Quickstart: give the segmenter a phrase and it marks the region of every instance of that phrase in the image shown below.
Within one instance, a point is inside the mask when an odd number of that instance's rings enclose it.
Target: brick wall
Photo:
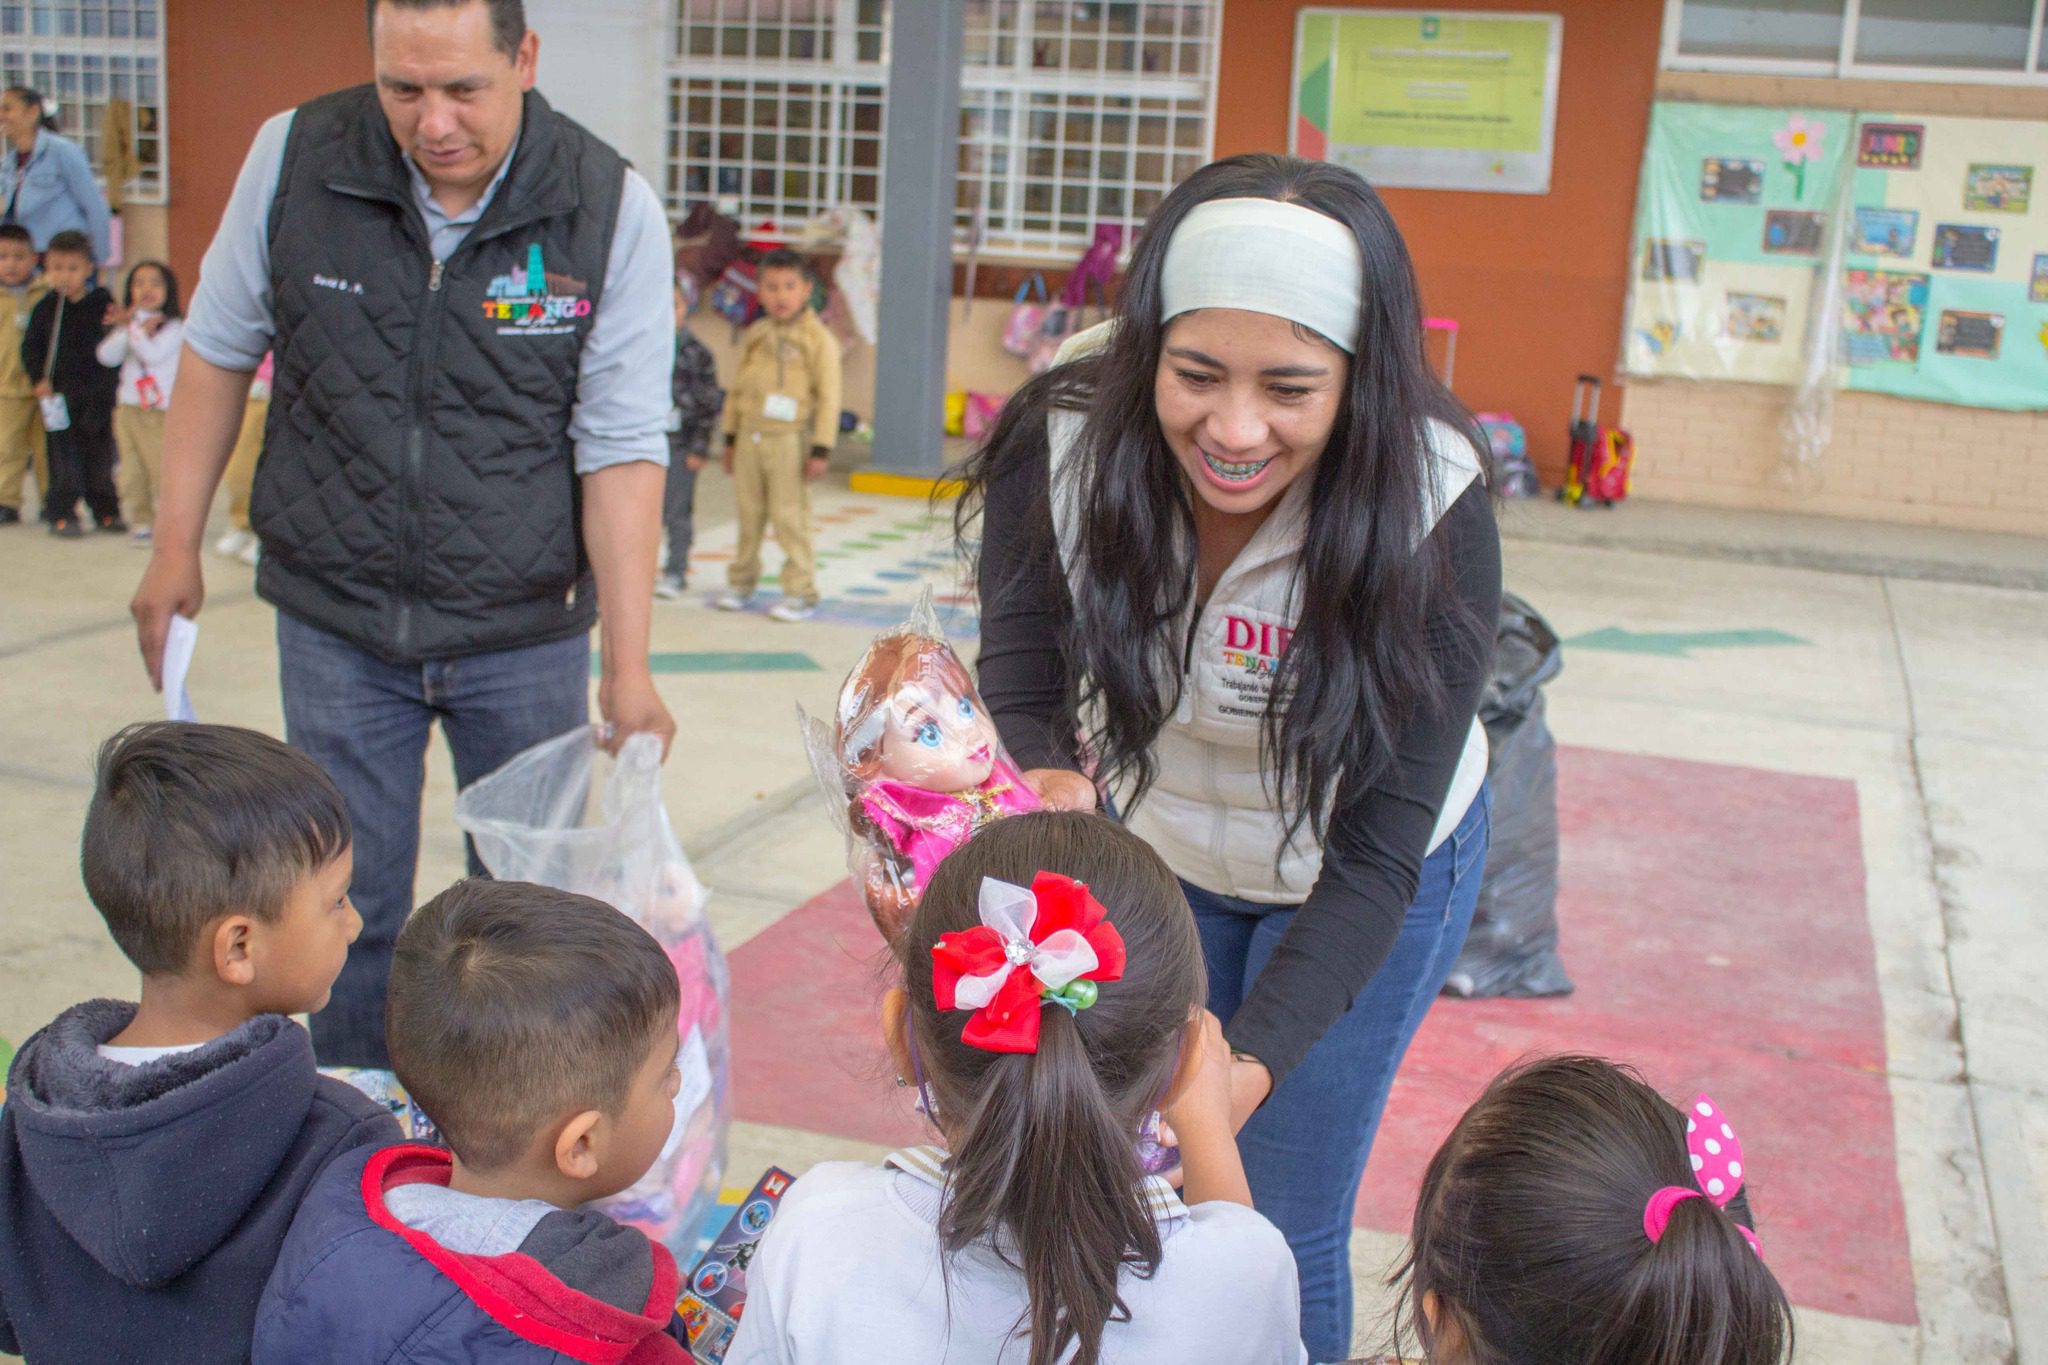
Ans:
[[[1814,469],[1791,475],[1782,463],[1779,427],[1792,389],[1775,386],[1634,379],[1626,387],[1622,418],[1638,442],[1636,492],[1646,497],[1709,505],[1784,510],[1903,523],[2048,535],[2048,412],[2018,413],[1958,407],[1856,392],[1836,394],[1832,441]],[[1656,85],[1659,98],[2003,118],[2048,118],[2048,89],[1662,72]]]

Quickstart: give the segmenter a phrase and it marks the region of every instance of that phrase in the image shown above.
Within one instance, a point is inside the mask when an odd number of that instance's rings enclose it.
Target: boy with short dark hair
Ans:
[[[0,1347],[43,1365],[118,1361],[245,1362],[258,1301],[301,1196],[328,1160],[349,1148],[399,1137],[389,1113],[342,1083],[317,1076],[309,1035],[286,1015],[320,1008],[362,923],[349,902],[351,824],[341,793],[312,760],[274,739],[236,727],[160,723],[128,727],[103,746],[82,844],[83,880],[115,940],[142,974],[141,1004],[96,999],[72,1008],[27,1041],[13,1061],[0,1120]]]
[[[45,515],[51,534],[74,539],[84,534],[75,512],[82,496],[99,531],[127,533],[113,476],[115,454],[113,424],[120,374],[99,363],[96,352],[113,299],[108,290],[88,284],[96,265],[91,241],[82,231],[66,230],[50,237],[44,253],[44,276],[51,291],[35,306],[21,344],[21,359],[39,400],[60,397],[67,421],[61,428],[45,411],[50,479]]]
[[[841,396],[840,344],[809,306],[815,284],[808,261],[785,247],[768,253],[758,267],[758,297],[766,315],[748,326],[721,418],[724,471],[734,477],[739,526],[739,547],[728,569],[728,589],[712,601],[721,610],[743,610],[750,604],[760,577],[763,534],[771,522],[786,559],[779,579],[783,598],[767,614],[776,621],[795,622],[812,616],[818,603],[807,484],[823,477],[838,434]]]
[[[0,223],[0,526],[18,524],[26,476],[33,465],[38,493],[48,501],[49,480],[33,380],[21,364],[21,344],[31,313],[48,291],[47,283],[36,277],[37,257],[29,231],[17,223]]]
[[[258,1312],[254,1365],[303,1365],[363,1361],[553,1362],[566,1358],[644,1365],[690,1361],[675,1311],[680,1275],[669,1251],[584,1205],[633,1185],[659,1157],[674,1121],[680,992],[674,968],[655,940],[626,916],[594,899],[521,882],[459,882],[413,914],[396,941],[388,995],[387,1037],[396,1076],[447,1146],[402,1145],[338,1160],[306,1196]]]

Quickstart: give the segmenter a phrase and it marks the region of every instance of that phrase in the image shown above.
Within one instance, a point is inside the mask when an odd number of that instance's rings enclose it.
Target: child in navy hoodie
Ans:
[[[677,1092],[679,985],[674,967],[650,935],[617,910],[590,898],[520,882],[460,882],[415,912],[396,940],[387,1007],[388,1043],[397,1077],[447,1146],[402,1145],[340,1159],[315,1183],[297,1217],[258,1311],[254,1365],[434,1365],[598,1361],[621,1365],[687,1365],[675,1262],[666,1249],[583,1204],[633,1185],[660,1155],[671,1131]]]
[[[400,1136],[388,1112],[340,1082],[318,1077],[308,1034],[287,1016],[321,1008],[362,924],[349,900],[351,824],[341,793],[312,759],[267,736],[234,727],[159,723],[125,729],[103,747],[83,838],[83,881],[118,944],[143,974],[140,1004],[98,999],[73,1007],[27,1041],[13,1061],[0,1120],[0,1347],[41,1365],[179,1361],[181,1365],[247,1361],[257,1303],[304,1191],[337,1153]]]

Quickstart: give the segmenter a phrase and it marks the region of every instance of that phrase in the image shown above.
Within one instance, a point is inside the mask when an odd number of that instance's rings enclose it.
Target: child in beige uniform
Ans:
[[[20,342],[30,314],[49,286],[35,275],[37,259],[28,230],[15,224],[0,225],[0,526],[19,523],[25,478],[33,462],[38,492],[47,495],[49,482],[43,435],[32,380],[20,362]]]
[[[787,559],[781,575],[782,599],[767,615],[788,623],[810,617],[818,603],[807,484],[823,477],[838,430],[841,388],[840,345],[808,305],[814,281],[802,256],[781,248],[762,259],[758,296],[767,315],[751,324],[743,336],[738,364],[719,423],[726,439],[723,468],[735,478],[739,525],[739,547],[728,571],[728,590],[712,602],[721,610],[741,610],[749,605],[760,577],[763,534],[770,521]]]
[[[143,261],[130,270],[122,306],[106,315],[108,331],[96,348],[100,364],[122,371],[113,428],[120,455],[120,491],[134,544],[150,545],[160,474],[166,415],[176,380],[184,326],[176,275],[161,261]]]

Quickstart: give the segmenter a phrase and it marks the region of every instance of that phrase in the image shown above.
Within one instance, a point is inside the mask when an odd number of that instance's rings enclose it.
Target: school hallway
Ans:
[[[1578,513],[1547,502],[1503,509],[1508,587],[1543,613],[1565,641],[1565,670],[1548,688],[1549,721],[1559,740],[1563,955],[1577,992],[1542,1001],[1440,1001],[1403,1067],[1358,1206],[1359,1349],[1383,1349],[1385,1294],[1422,1166],[1457,1116],[1498,1068],[1533,1051],[1587,1050],[1634,1062],[1674,1100],[1706,1089],[1741,1125],[1763,1248],[1799,1310],[1802,1362],[2048,1362],[2048,950],[2048,705],[2048,542],[1642,503]],[[852,493],[837,476],[815,495],[824,611],[796,626],[706,608],[734,543],[729,482],[712,470],[702,477],[690,600],[654,609],[655,674],[680,730],[664,779],[670,815],[711,895],[709,913],[731,963],[735,1124],[726,1184],[744,1187],[769,1163],[800,1173],[818,1160],[874,1157],[921,1134],[876,1036],[879,942],[845,876],[845,853],[799,741],[795,707],[826,715],[844,672],[929,582],[962,656],[973,657],[973,619],[943,531],[922,501]],[[0,869],[0,1038],[16,1045],[63,1006],[94,995],[131,996],[135,980],[84,896],[76,858],[95,745],[121,724],[162,714],[138,663],[126,604],[146,559],[116,536],[57,543],[31,525],[0,532]],[[190,691],[200,717],[281,733],[273,611],[254,597],[250,569],[212,556]],[[419,898],[462,873],[447,754],[429,754]]]

